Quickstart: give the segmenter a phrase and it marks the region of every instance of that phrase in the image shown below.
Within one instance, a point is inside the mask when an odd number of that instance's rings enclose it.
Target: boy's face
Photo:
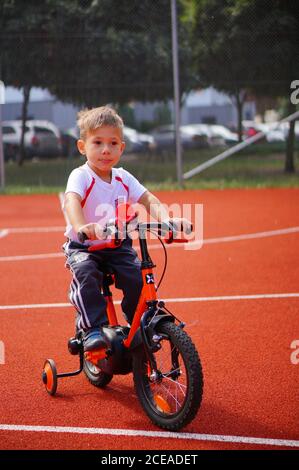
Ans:
[[[88,132],[85,140],[79,139],[77,143],[78,148],[81,154],[85,154],[88,162],[92,169],[101,176],[109,176],[112,168],[117,164],[125,148],[125,142],[123,142],[122,131],[118,128],[110,126],[104,126]]]

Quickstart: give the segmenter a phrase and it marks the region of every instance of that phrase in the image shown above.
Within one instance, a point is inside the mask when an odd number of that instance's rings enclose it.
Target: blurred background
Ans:
[[[76,116],[79,109],[108,104],[116,108],[124,119],[126,148],[121,164],[151,188],[173,188],[178,186],[176,167],[174,84],[173,71],[171,0],[42,0],[0,0],[0,76],[2,91],[0,143],[3,147],[5,174],[2,167],[2,193],[53,192],[64,188],[70,171],[84,162],[76,150],[77,129]],[[193,177],[184,177],[184,186],[189,188],[257,187],[272,186],[298,186],[299,123],[296,119],[299,100],[299,10],[297,0],[176,0],[179,68],[180,133],[184,174],[206,161],[262,131],[261,139]],[[283,118],[295,115],[289,122],[280,122]]]

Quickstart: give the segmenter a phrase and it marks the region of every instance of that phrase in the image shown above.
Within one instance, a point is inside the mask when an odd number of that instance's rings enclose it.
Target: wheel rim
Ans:
[[[171,342],[169,338],[165,336],[160,343],[161,347],[159,351],[155,353],[158,373],[156,377],[151,373],[148,361],[144,363],[144,385],[146,389],[146,395],[151,407],[158,413],[164,416],[172,417],[181,412],[186,402],[188,386],[188,381],[187,372],[183,358],[176,348]]]
[[[45,384],[46,389],[49,394],[54,395],[56,391],[57,387],[57,374],[55,365],[54,361],[48,360],[47,359],[44,366],[43,381]]]
[[[99,368],[95,365],[89,361],[85,360],[85,364],[88,370],[94,375],[99,375],[101,373],[101,369]]]

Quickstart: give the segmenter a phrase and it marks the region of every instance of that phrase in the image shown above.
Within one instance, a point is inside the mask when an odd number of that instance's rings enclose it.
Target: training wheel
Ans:
[[[45,386],[47,392],[51,395],[55,395],[57,388],[57,373],[56,366],[54,360],[48,358],[45,362],[42,375],[42,379]]]

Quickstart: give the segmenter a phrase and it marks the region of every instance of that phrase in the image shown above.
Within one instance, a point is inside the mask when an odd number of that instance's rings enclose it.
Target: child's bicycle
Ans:
[[[164,302],[157,299],[157,290],[161,283],[167,264],[167,257],[164,244],[159,235],[166,235],[163,241],[167,243],[184,242],[188,240],[176,239],[176,230],[168,224],[160,223],[136,223],[134,228],[138,233],[142,265],[143,287],[131,326],[119,326],[109,286],[114,283],[112,271],[104,269],[103,293],[106,299],[109,325],[102,328],[107,344],[107,349],[84,352],[81,330],[76,332],[76,336],[68,341],[69,352],[74,355],[79,355],[80,361],[79,371],[57,374],[55,363],[51,358],[45,361],[42,377],[47,392],[53,396],[56,392],[58,378],[78,375],[83,370],[92,385],[102,388],[106,386],[116,374],[128,374],[132,371],[136,393],[143,408],[153,423],[164,429],[179,430],[193,419],[200,407],[203,390],[203,375],[198,353],[191,339],[183,330],[185,324],[177,319],[166,307]],[[153,270],[154,266],[148,251],[146,236],[147,231],[155,232],[163,246],[165,255],[165,264],[162,277],[157,288],[155,284]],[[106,248],[115,248],[120,245],[123,235],[129,233],[130,223],[136,216],[126,218],[124,224],[114,223],[113,227],[107,227],[107,232],[115,238],[89,247],[89,252]],[[79,237],[82,244],[87,237],[82,232]]]

